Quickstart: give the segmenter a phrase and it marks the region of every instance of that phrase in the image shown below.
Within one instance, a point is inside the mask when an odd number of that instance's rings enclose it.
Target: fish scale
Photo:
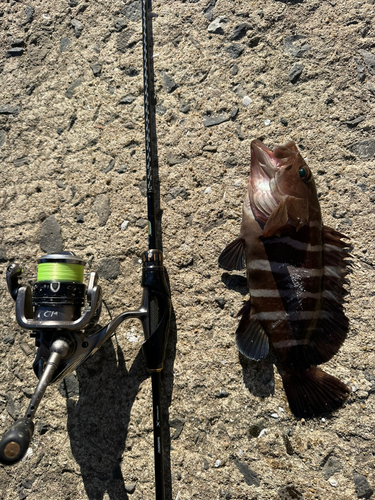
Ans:
[[[253,360],[264,359],[272,349],[276,354],[278,369],[281,375],[291,410],[297,416],[310,417],[335,410],[343,404],[348,394],[348,389],[342,382],[320,369],[316,365],[326,362],[336,354],[347,336],[348,322],[344,311],[345,281],[349,244],[343,241],[344,236],[333,229],[323,226],[318,198],[312,174],[293,142],[277,147],[272,151],[259,141],[253,141],[251,145],[251,170],[244,204],[240,237],[228,245],[221,254],[218,262],[223,269],[232,270],[246,268],[250,299],[238,313],[241,318],[236,333],[236,342],[241,353]]]

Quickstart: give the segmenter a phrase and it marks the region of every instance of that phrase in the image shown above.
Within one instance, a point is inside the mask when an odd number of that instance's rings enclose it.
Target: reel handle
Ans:
[[[51,353],[39,382],[32,397],[25,416],[17,421],[5,434],[0,442],[0,463],[7,465],[11,465],[17,462],[23,458],[28,448],[34,429],[34,424],[32,420],[49,383],[61,360],[65,358],[69,351],[69,345],[67,341],[63,339],[56,339],[51,348]]]
[[[11,465],[21,460],[26,453],[34,430],[34,425],[31,419],[24,417],[15,422],[15,423],[5,434],[0,442],[0,463],[7,465]]]

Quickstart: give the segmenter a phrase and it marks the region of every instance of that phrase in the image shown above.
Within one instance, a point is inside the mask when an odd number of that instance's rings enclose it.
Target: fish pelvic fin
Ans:
[[[229,271],[237,270],[241,270],[245,268],[245,240],[241,237],[239,237],[226,246],[220,255],[218,259],[218,263],[219,267]]]
[[[280,202],[276,209],[272,213],[267,221],[263,231],[263,237],[270,237],[282,232],[283,229],[290,225],[295,227],[297,231],[307,223],[309,219],[309,212],[307,199],[292,197],[294,196],[285,196]]]
[[[297,370],[287,369],[282,371],[281,374],[290,409],[295,416],[299,418],[310,418],[334,411],[343,405],[349,394],[349,389],[345,384],[335,377],[330,375],[317,367],[312,366],[305,370]]]
[[[236,332],[236,342],[238,350],[246,357],[253,360],[258,361],[266,357],[269,352],[269,340],[259,320],[254,316],[254,312],[251,306],[251,301],[249,300],[238,313],[237,316],[242,316]]]

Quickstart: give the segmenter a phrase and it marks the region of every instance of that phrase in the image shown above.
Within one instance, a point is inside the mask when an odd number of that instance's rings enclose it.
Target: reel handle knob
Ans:
[[[0,442],[0,463],[7,465],[11,465],[21,460],[26,453],[34,430],[34,424],[31,419],[25,417],[16,421],[14,425],[5,434]]]

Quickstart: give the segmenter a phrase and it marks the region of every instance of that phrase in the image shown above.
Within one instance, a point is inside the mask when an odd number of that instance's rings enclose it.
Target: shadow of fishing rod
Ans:
[[[126,487],[130,487],[131,480],[125,481],[121,469],[121,461],[125,462],[126,476],[131,476],[132,471],[126,467],[126,449],[130,449],[131,445],[127,439],[131,410],[140,385],[148,376],[141,350],[128,370],[121,347],[115,342],[106,342],[102,348],[84,364],[77,369],[77,379],[72,375],[60,383],[60,392],[67,398],[68,420],[67,428],[69,434],[72,453],[80,468],[87,496],[91,500],[102,500],[106,492],[111,500],[128,499]],[[79,383],[79,398],[76,402],[77,392],[76,384]]]
[[[139,351],[131,366],[127,368],[121,346],[116,341],[105,343],[102,348],[77,369],[77,377],[71,375],[60,383],[59,392],[67,398],[68,421],[67,428],[69,434],[72,453],[80,468],[88,500],[102,500],[106,492],[111,500],[128,499],[128,494],[132,492],[132,480],[126,479],[133,476],[131,468],[127,466],[127,455],[138,444],[128,434],[131,411],[141,385],[149,376],[144,361],[143,352]],[[172,490],[170,454],[169,407],[171,403],[173,387],[173,368],[176,346],[176,329],[175,318],[172,311],[171,324],[162,379],[162,414],[164,445],[164,465],[165,499],[172,500]]]

